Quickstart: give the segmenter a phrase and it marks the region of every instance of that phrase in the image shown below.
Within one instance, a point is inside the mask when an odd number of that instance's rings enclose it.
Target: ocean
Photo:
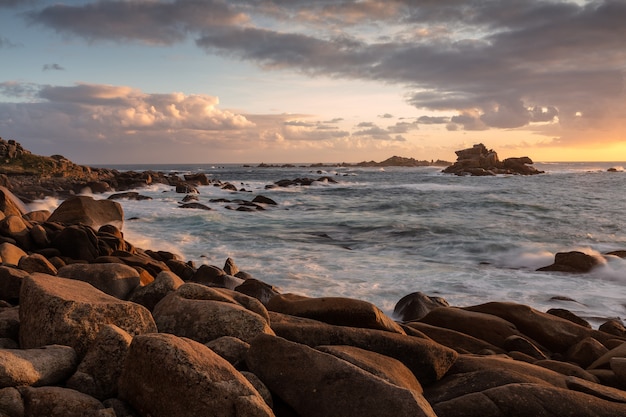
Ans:
[[[155,185],[138,191],[153,200],[136,201],[120,200],[126,219],[123,230],[126,240],[141,248],[174,252],[186,261],[223,267],[226,258],[232,257],[241,270],[286,292],[292,292],[312,297],[329,296],[351,297],[370,301],[390,315],[400,298],[415,291],[445,298],[452,306],[468,306],[497,300],[523,303],[545,312],[550,308],[566,308],[597,325],[606,319],[626,317],[626,260],[612,257],[587,275],[535,271],[553,263],[555,253],[577,250],[596,255],[626,248],[626,171],[606,172],[625,163],[535,163],[545,174],[529,176],[461,177],[441,173],[441,167],[341,168],[313,168],[307,165],[283,168],[236,165],[158,165],[108,166],[122,170],[155,170],[180,173],[205,173],[209,178],[231,183],[247,191],[228,191],[212,186],[199,186],[199,202],[211,207],[211,211],[178,208],[185,194],[177,194],[172,186]],[[209,202],[217,198],[251,200],[259,194],[277,202],[263,211],[243,212],[228,209],[229,203]],[[265,189],[280,179],[332,177],[337,183],[322,181],[309,186]],[[32,208],[53,207],[60,202],[48,199]]]

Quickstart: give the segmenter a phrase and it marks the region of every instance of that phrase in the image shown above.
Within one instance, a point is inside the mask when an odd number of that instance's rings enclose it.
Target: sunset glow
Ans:
[[[393,155],[425,159],[455,160],[455,150],[481,141],[504,157],[526,155],[537,161],[626,161],[626,109],[625,76],[626,3],[612,0],[586,1],[569,0],[512,2],[504,1],[433,2],[350,0],[332,2],[222,1],[159,0],[155,1],[115,1],[67,0],[63,5],[51,0],[15,1],[0,1],[0,52],[4,61],[0,76],[0,138],[19,140],[26,148],[43,155],[62,154],[80,163],[255,162],[354,162],[385,159]]]

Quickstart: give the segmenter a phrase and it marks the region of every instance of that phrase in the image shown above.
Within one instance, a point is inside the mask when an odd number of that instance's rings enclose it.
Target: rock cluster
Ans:
[[[499,174],[507,174],[530,175],[544,173],[531,166],[534,162],[528,157],[522,157],[510,158],[500,161],[497,154],[494,150],[489,150],[481,143],[467,149],[456,151],[457,161],[453,164],[442,171],[445,173],[452,173],[461,176],[467,175],[478,176],[491,176]]]
[[[596,330],[567,310],[547,314],[521,304],[493,302],[464,308],[449,306],[445,300],[416,292],[403,298],[396,307],[397,322],[369,302],[341,297],[312,298],[283,293],[240,269],[231,258],[222,267],[185,262],[168,252],[139,249],[125,240],[121,231],[124,214],[116,201],[77,197],[66,200],[55,212],[26,213],[6,189],[0,227],[0,414],[13,417],[56,416],[303,416],[439,416],[626,416],[626,329],[613,319]]]

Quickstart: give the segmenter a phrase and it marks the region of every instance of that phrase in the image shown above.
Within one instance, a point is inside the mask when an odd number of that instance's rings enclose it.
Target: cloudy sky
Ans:
[[[0,138],[16,140],[32,152],[44,155],[60,154],[83,164],[195,162],[354,162],[385,159],[393,155],[427,159],[455,160],[454,151],[481,142],[503,157],[528,155],[536,161],[591,160],[626,161],[626,1],[622,0],[229,0],[53,0],[0,0]]]

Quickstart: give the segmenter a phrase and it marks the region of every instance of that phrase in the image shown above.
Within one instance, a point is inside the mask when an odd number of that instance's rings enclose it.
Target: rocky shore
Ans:
[[[531,166],[533,163],[532,159],[526,156],[508,158],[500,161],[496,152],[492,149],[487,149],[485,145],[481,143],[475,145],[471,148],[456,151],[457,161],[443,170],[444,173],[451,173],[460,176],[470,175],[473,176],[491,176],[500,174],[531,175],[545,173]]]
[[[24,203],[7,188],[0,188],[0,416],[18,417],[129,416],[153,417],[202,416],[380,416],[481,416],[626,416],[626,330],[620,321],[611,318],[597,328],[567,310],[538,311],[526,305],[494,301],[467,307],[450,306],[446,300],[415,292],[399,300],[391,318],[370,302],[344,297],[310,298],[282,292],[249,271],[241,271],[234,259],[198,266],[169,252],[137,247],[123,237],[124,212],[118,201],[68,194],[57,210],[29,212]],[[162,180],[193,197],[193,183],[206,185],[207,177],[169,178],[159,174],[133,173],[125,183],[114,172],[107,183],[105,171],[98,173],[90,187],[102,182],[119,192]],[[557,255],[547,270],[583,274],[598,264],[592,257],[576,252]],[[11,189],[28,196],[28,186],[16,187],[7,175]],[[138,197],[140,193],[126,193],[122,198]],[[606,256],[622,256],[625,252],[614,252]]]

